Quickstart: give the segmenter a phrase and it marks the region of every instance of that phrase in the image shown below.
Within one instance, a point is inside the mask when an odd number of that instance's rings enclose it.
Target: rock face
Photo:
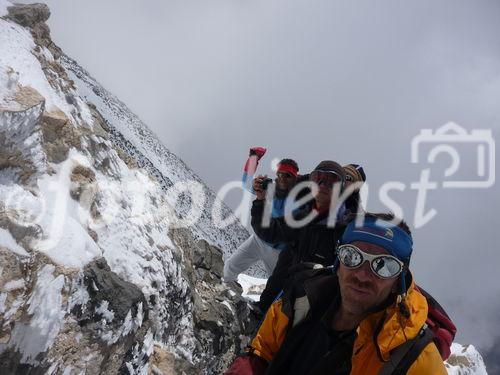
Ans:
[[[0,374],[220,374],[247,343],[251,324],[247,304],[238,291],[221,282],[223,259],[249,234],[237,222],[221,228],[213,217],[231,218],[231,213],[184,163],[165,148],[143,123],[118,100],[104,89],[52,42],[46,21],[51,13],[44,4],[16,5],[0,0]],[[198,220],[187,224],[183,219],[190,214],[192,200],[174,190],[184,181],[191,181],[205,197]]]
[[[17,4],[14,6],[7,7],[9,12],[6,18],[15,22],[25,27],[34,28],[41,24],[46,22],[50,16],[50,12],[49,8],[46,4],[36,3],[34,4]]]

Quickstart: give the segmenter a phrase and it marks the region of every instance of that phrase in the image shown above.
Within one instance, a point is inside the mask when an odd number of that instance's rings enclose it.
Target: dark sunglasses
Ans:
[[[287,179],[292,178],[295,176],[290,173],[284,172],[277,172],[277,174],[276,174],[278,178],[282,178]]]
[[[372,255],[364,252],[354,245],[346,244],[347,245],[342,245],[337,248],[337,256],[340,262],[345,266],[352,269],[359,268],[365,261],[369,262],[371,270],[375,275],[383,279],[388,279],[396,277],[403,271],[404,263],[397,258],[391,255]]]
[[[336,183],[343,182],[343,180],[341,176],[336,173],[332,171],[313,171],[310,175],[310,180],[314,182],[319,185],[323,184],[330,187],[334,185]]]

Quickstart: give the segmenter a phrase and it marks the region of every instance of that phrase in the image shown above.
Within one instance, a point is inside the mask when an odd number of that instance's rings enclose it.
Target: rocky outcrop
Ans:
[[[42,119],[41,126],[45,151],[49,161],[55,163],[59,163],[67,159],[69,151],[72,148],[81,149],[80,136],[77,129],[71,125],[68,119],[62,111],[56,111],[58,112],[44,113]]]
[[[234,358],[249,342],[249,336],[255,325],[254,317],[249,314],[246,300],[241,297],[241,291],[221,282],[223,267],[221,250],[212,246],[202,239],[196,239],[185,229],[171,230],[171,237],[181,249],[184,249],[188,259],[187,265],[184,271],[187,278],[194,287],[193,292],[193,319],[196,330],[197,339],[201,344],[199,355],[204,356],[203,352],[209,352],[214,354],[216,359],[209,360],[207,364],[217,373],[223,372]]]
[[[50,9],[46,4],[38,3],[32,4],[15,4],[12,6],[8,7],[8,14],[6,18],[16,23],[29,29],[38,45],[42,45],[47,47],[51,44],[50,37],[50,29],[46,22],[50,16]]]
[[[155,344],[154,350],[150,358],[148,375],[167,375],[171,374],[188,375],[201,375],[202,371],[191,364],[177,357],[172,353],[165,349]]]
[[[0,168],[3,170],[9,170],[16,171],[15,176],[22,184],[28,184],[37,172],[42,170],[46,167],[45,162],[42,158],[35,156],[39,155],[38,150],[41,146],[41,129],[39,124],[44,111],[44,101],[40,94],[32,88],[19,86],[12,89],[12,94],[6,100],[4,106],[7,105],[14,109],[10,111],[0,105],[0,144]]]
[[[108,320],[115,325],[119,324],[124,321],[129,313],[132,312],[131,318],[137,317],[139,313],[143,316],[141,319],[147,319],[148,305],[142,292],[133,284],[125,281],[112,272],[104,258],[100,258],[87,266],[84,271],[84,284],[89,295],[89,299],[86,305],[78,307],[82,318],[79,322],[98,322],[103,319]],[[84,314],[89,311],[94,313],[88,314]]]
[[[56,373],[61,373],[68,369],[72,369],[77,373],[84,370],[88,373],[126,373],[127,361],[132,361],[138,342],[143,346],[148,344],[146,335],[151,335],[147,315],[147,304],[140,290],[132,284],[126,282],[110,271],[105,260],[100,259],[89,265],[83,273],[67,270],[51,263],[49,259],[36,255],[21,262],[6,251],[0,250],[0,257],[2,257],[3,272],[0,284],[4,298],[5,311],[2,317],[0,374],[46,373],[50,369]],[[148,360],[144,357],[142,363]]]
[[[211,207],[205,209],[198,224],[188,227],[179,226],[179,219],[189,208],[189,201],[183,198],[178,205],[169,198],[169,188],[183,178],[202,182],[175,155],[171,154],[129,110],[93,81],[91,92],[99,96],[90,98],[80,92],[74,80],[84,70],[72,64],[52,42],[46,21],[51,13],[44,4],[8,6],[8,15],[0,19],[0,31],[9,43],[16,41],[19,45],[1,45],[16,56],[5,59],[10,65],[0,67],[0,374],[7,374],[193,374],[220,374],[248,342],[248,334],[254,325],[240,290],[222,283],[223,256],[248,233],[236,224],[223,230],[210,221]],[[124,121],[137,127],[137,133],[118,128]],[[19,61],[32,61],[33,67],[17,67]],[[209,201],[213,203],[216,196],[209,190]],[[227,217],[228,210],[222,206],[218,209]]]
[[[35,168],[29,160],[25,158],[23,154],[6,135],[6,134],[0,131],[0,169],[14,169],[20,171],[19,175],[19,181],[24,184],[28,182],[35,172],[36,170]]]
[[[50,11],[49,7],[45,4],[37,3],[32,4],[16,4],[7,8],[9,12],[6,18],[11,20],[25,27],[32,28],[42,23],[44,23],[49,19],[50,15]]]

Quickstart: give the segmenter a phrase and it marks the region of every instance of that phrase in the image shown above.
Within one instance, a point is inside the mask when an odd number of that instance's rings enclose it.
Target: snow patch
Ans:
[[[142,303],[139,303],[136,317],[132,319],[132,312],[133,311],[129,310],[121,327],[116,330],[111,330],[107,331],[103,325],[103,335],[100,337],[110,345],[114,344],[122,337],[124,337],[131,333],[136,331],[142,326],[143,320],[143,308]]]
[[[86,287],[84,283],[84,275],[81,270],[73,282],[72,289],[72,293],[69,299],[68,308],[69,311],[73,310],[74,307],[78,306],[82,306],[82,312],[85,312],[87,303],[90,299],[90,297]]]
[[[38,272],[36,285],[32,295],[28,302],[29,303],[28,314],[33,316],[29,323],[16,322],[9,345],[15,348],[22,354],[22,363],[34,363],[35,357],[40,353],[44,352],[52,345],[62,326],[65,312],[62,306],[63,302],[61,292],[65,283],[65,279],[63,275],[54,278],[53,274],[55,270],[54,265],[46,265]]]
[[[6,305],[5,303],[7,298],[7,294],[5,293],[1,293],[0,296],[0,314],[2,314],[4,313],[6,309]]]
[[[7,82],[1,82],[7,78],[6,73],[11,70],[18,73],[19,83],[23,86],[30,86],[39,92],[46,99],[46,106],[49,111],[60,109],[71,119],[71,107],[58,95],[54,91],[47,80],[40,63],[37,59],[31,52],[34,48],[35,44],[29,31],[17,24],[0,19],[0,44],[2,47],[2,53],[0,56],[0,87],[7,87]],[[0,91],[0,103],[5,100],[5,93]]]
[[[238,282],[242,287],[243,290],[242,297],[255,301],[259,301],[260,295],[264,289],[267,282],[267,279],[253,277],[245,274],[240,274],[238,277]]]
[[[44,233],[47,237],[36,244],[36,249],[44,253],[57,263],[66,266],[80,269],[97,257],[102,255],[101,250],[90,236],[84,226],[86,218],[79,206],[70,196],[70,189],[71,181],[70,176],[73,166],[89,164],[87,158],[72,149],[67,160],[56,166],[58,172],[53,175],[44,175],[38,182],[45,210],[39,224],[44,228]]]
[[[6,230],[2,228],[0,228],[0,246],[8,249],[14,253],[25,257],[29,256],[29,255],[25,249],[18,244],[12,236],[11,233]]]
[[[135,327],[138,328],[142,326],[143,322],[144,315],[143,310],[143,304],[141,301],[138,305],[138,309],[137,314],[134,320]]]
[[[149,363],[145,359],[150,357],[154,350],[154,334],[149,329],[141,345],[137,344],[134,348],[132,355],[133,361],[126,362],[126,366],[130,374],[142,375],[146,375],[152,373],[149,370]],[[134,364],[138,363],[143,363],[145,364],[138,367],[140,368],[134,368]]]
[[[42,47],[41,50],[45,58],[49,61],[54,61],[54,57],[52,53],[45,47]]]
[[[79,114],[84,122],[92,126],[93,120],[90,110],[85,102],[75,95],[73,104],[69,104],[66,98],[66,94],[55,89],[50,85],[39,61],[31,51],[36,47],[29,30],[15,23],[0,19],[0,45],[2,49],[0,56],[0,87],[7,88],[0,91],[0,106],[5,106],[12,110],[19,110],[17,102],[11,100],[12,94],[20,88],[18,86],[31,87],[37,91],[44,97],[46,110],[50,112],[60,110],[70,119],[74,119],[74,123],[81,124],[79,117],[74,114]],[[54,57],[50,51],[44,47],[41,52],[48,62],[54,61]],[[0,0],[0,15],[3,13],[7,14],[7,6],[13,5],[4,0]]]
[[[100,305],[95,309],[95,313],[100,315],[108,322],[112,322],[114,318],[114,312],[109,310],[109,302],[107,301],[102,301]]]
[[[221,302],[220,303],[228,308],[233,314],[234,316],[235,312],[233,308],[230,303],[226,300],[225,300]]]
[[[6,311],[4,315],[4,320],[6,321],[16,314],[20,307],[23,306],[25,301],[23,295],[19,295],[11,304],[11,306],[10,310]],[[6,306],[3,307],[6,309]]]
[[[28,226],[33,224],[36,220],[36,218],[44,209],[42,200],[31,192],[16,184],[9,183],[1,184],[0,182],[0,201],[4,202],[7,213],[9,216],[9,209],[16,213],[16,216],[12,215],[11,220],[22,226]]]
[[[2,17],[8,14],[7,8],[13,4],[8,1],[4,0],[0,0],[0,17]]]
[[[6,283],[3,287],[3,291],[8,292],[20,289],[22,289],[25,287],[25,283],[23,279],[18,279],[20,280],[12,280]]]

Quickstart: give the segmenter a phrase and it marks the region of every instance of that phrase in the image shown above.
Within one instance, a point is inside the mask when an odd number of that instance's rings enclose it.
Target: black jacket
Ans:
[[[295,279],[292,285],[285,292],[283,299],[283,310],[293,322],[293,305],[296,298],[307,295],[310,302],[310,311],[306,318],[290,329],[282,346],[269,366],[266,374],[311,375],[322,375],[326,374],[339,375],[348,375],[351,369],[350,363],[354,341],[356,337],[356,330],[339,332],[331,329],[331,321],[340,301],[340,295],[337,278],[329,271],[324,270],[312,270],[295,274]],[[317,274],[305,280],[296,280],[312,274]]]
[[[263,240],[272,244],[281,242],[287,244],[289,248],[293,253],[293,263],[296,264],[300,262],[311,262],[326,265],[332,265],[335,260],[335,249],[340,239],[345,228],[344,224],[340,222],[336,224],[333,228],[328,227],[328,215],[318,215],[313,221],[306,225],[299,228],[293,228],[288,225],[284,218],[272,218],[268,227],[262,227],[262,218],[264,211],[265,201],[261,200],[254,200],[251,212],[251,224],[256,234]],[[297,220],[304,218],[310,214],[312,210],[312,205],[308,205],[294,212],[294,218]]]

